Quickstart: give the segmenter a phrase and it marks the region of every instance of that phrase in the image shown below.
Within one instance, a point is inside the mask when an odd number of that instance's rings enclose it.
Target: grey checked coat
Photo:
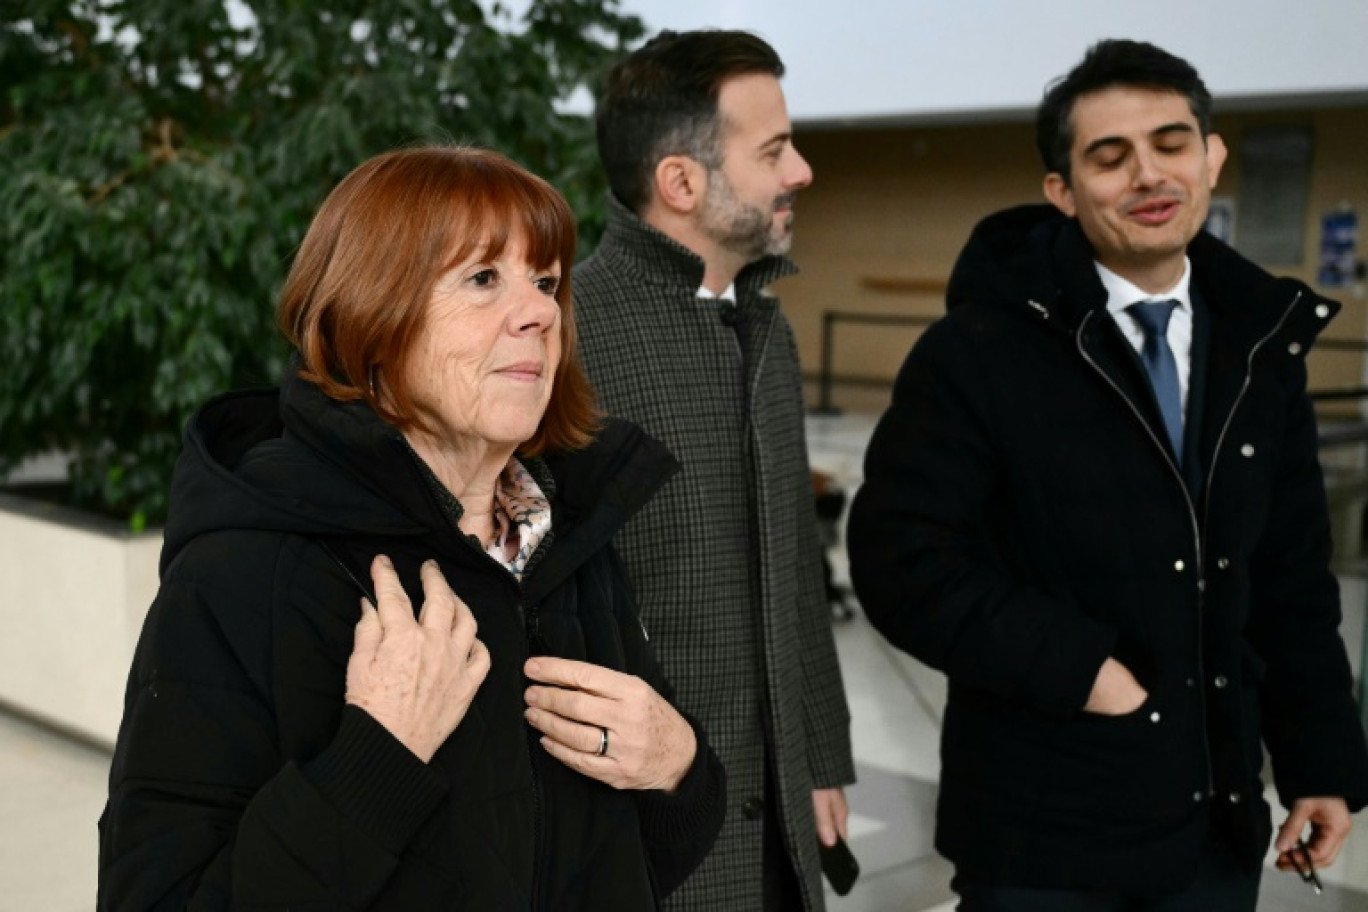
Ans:
[[[733,326],[721,319],[725,302],[697,298],[705,267],[699,257],[644,223],[614,200],[606,233],[596,253],[574,271],[574,293],[581,355],[606,412],[635,421],[670,448],[684,468],[617,536],[615,543],[638,592],[641,615],[682,706],[701,720],[729,775],[728,819],[711,855],[666,905],[671,910],[757,910],[761,908],[762,798],[767,744],[773,747],[784,839],[810,910],[824,907],[810,791],[853,782],[848,714],[825,599],[803,427],[801,379],[792,331],[764,286],[796,270],[787,259],[769,257],[748,266],[738,277]]]

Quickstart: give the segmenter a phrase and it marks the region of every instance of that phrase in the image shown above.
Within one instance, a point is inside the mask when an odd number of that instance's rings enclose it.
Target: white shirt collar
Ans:
[[[1147,293],[1095,260],[1094,265],[1108,294],[1107,310],[1114,316],[1124,312],[1130,306],[1141,301],[1157,301],[1176,300],[1181,310],[1188,314],[1192,313],[1190,288],[1191,276],[1191,263],[1185,256],[1183,272],[1178,282],[1168,291],[1156,294]]]
[[[700,286],[696,297],[711,299],[718,299],[728,301],[734,304],[736,303],[735,282],[731,282],[720,294],[715,294],[705,286]]]

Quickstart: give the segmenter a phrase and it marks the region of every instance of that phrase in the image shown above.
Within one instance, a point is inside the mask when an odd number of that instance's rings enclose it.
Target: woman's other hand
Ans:
[[[677,710],[642,679],[592,664],[541,655],[527,661],[524,671],[530,679],[550,686],[530,686],[526,693],[526,720],[543,733],[542,744],[551,755],[574,770],[619,789],[654,789],[674,791],[692,766],[697,747],[693,729]]]
[[[389,559],[381,554],[372,562],[371,571],[379,606],[362,599],[362,618],[356,626],[354,648],[348,664],[346,701],[366,711],[426,764],[463,719],[491,664],[488,650],[476,636],[477,624],[468,607],[449,587],[434,560],[425,562],[420,570],[425,599],[417,619]]]

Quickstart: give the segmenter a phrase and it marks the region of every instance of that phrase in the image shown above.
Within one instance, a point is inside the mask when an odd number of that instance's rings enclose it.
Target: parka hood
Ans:
[[[380,419],[364,402],[339,402],[329,399],[312,384],[292,376],[278,389],[229,393],[211,400],[189,421],[172,485],[171,503],[161,561],[162,573],[191,539],[209,532],[237,528],[311,536],[451,536],[450,527],[400,431]],[[574,552],[591,555],[677,471],[678,465],[665,447],[628,422],[608,418],[585,450],[548,456],[546,465],[557,540],[568,545],[580,540]]]
[[[1094,265],[1095,253],[1076,219],[1067,217],[1050,204],[1013,207],[989,216],[977,224],[952,271],[947,293],[947,310],[971,303],[1007,308],[1033,320],[1072,333],[1090,311],[1105,310],[1108,296]],[[1193,282],[1209,306],[1240,327],[1241,334],[1255,339],[1272,330],[1298,296],[1322,303],[1335,312],[1340,305],[1322,298],[1298,280],[1273,276],[1203,230],[1188,245],[1187,254],[1193,266]]]
[[[1057,295],[1056,284],[1049,269],[1050,251],[1054,238],[1065,229],[1067,222],[1057,210],[1048,205],[1028,205],[1001,211],[985,218],[975,226],[952,271],[947,293],[947,310],[969,301],[1015,307],[1023,306],[1027,299],[1053,303]]]

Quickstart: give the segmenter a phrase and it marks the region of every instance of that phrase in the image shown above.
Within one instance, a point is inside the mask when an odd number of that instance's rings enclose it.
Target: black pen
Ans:
[[[1307,844],[1300,838],[1297,843],[1288,853],[1294,868],[1303,881],[1311,886],[1316,895],[1323,894],[1323,887],[1314,867]]]

